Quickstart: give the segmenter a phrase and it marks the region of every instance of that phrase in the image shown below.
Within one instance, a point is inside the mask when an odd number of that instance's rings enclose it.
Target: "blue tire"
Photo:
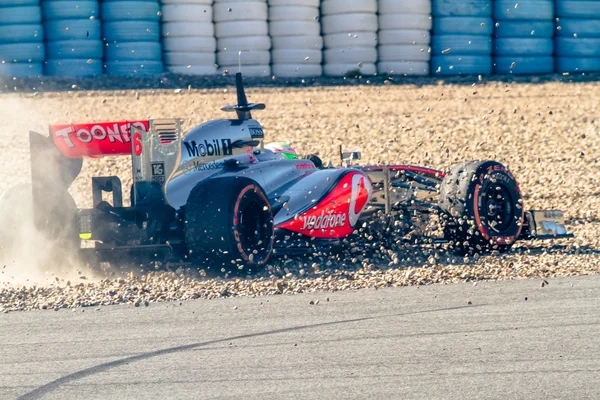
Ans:
[[[600,57],[600,38],[573,38],[559,37],[555,39],[555,54],[559,57]]]
[[[491,0],[433,0],[432,9],[432,14],[437,17],[452,16],[477,16],[490,17],[492,14],[492,9]]]
[[[432,36],[431,53],[433,55],[451,54],[454,55],[490,55],[492,52],[492,41],[491,37],[484,36],[464,35],[443,35],[439,36]]]
[[[15,44],[4,44],[0,45],[0,63],[36,63],[43,62],[45,58],[45,48],[43,43],[17,43]]]
[[[69,40],[96,40],[101,38],[101,24],[99,20],[95,19],[83,19],[79,20],[60,20],[48,21],[44,24],[46,40],[50,41]]]
[[[44,38],[43,26],[40,24],[27,24],[25,25],[0,25],[0,44],[7,43],[19,43],[42,42]]]
[[[497,21],[494,27],[494,36],[501,37],[523,37],[546,38],[550,38],[554,36],[555,27],[554,22],[550,20],[546,21]]]
[[[463,56],[443,55],[441,56],[433,56],[431,59],[431,71],[433,76],[460,75],[487,75],[492,73],[492,60],[491,56]]]
[[[512,56],[507,56],[503,57],[494,57],[493,64],[494,62],[494,74],[543,74],[552,73],[554,70],[554,60],[552,56],[528,57]]]
[[[494,0],[494,20],[552,20],[554,16],[554,4],[552,0],[528,0],[524,1],[508,0]]]
[[[560,18],[556,23],[556,36],[561,37],[570,37],[585,38],[600,38],[600,19],[580,19]]]
[[[492,18],[486,17],[441,17],[433,19],[433,27],[432,31],[434,35],[455,34],[491,35],[493,31],[494,22],[493,22]]]
[[[163,73],[163,66],[162,62],[156,61],[128,61],[120,62],[117,61],[113,62],[106,62],[106,73],[110,76],[145,76],[158,75]]]
[[[0,76],[11,77],[37,77],[43,75],[43,70],[42,63],[9,63],[1,64],[0,62]]]
[[[555,68],[556,72],[561,73],[566,73],[589,72],[600,71],[600,57],[555,57]]]
[[[101,13],[103,21],[126,21],[139,20],[160,21],[160,8],[158,2],[132,1],[117,1],[115,2],[103,2],[101,5]]]
[[[79,19],[88,19],[92,17],[97,18],[99,15],[99,6],[97,0],[78,0],[74,1],[46,1],[42,2],[42,8],[44,19],[45,21],[52,20]]]
[[[114,42],[149,41],[160,41],[160,27],[158,22],[152,21],[118,21],[114,22],[103,22],[103,38],[107,41]]]
[[[26,6],[12,7],[4,9],[0,9],[0,25],[15,24],[37,24],[41,23],[42,19],[41,8],[37,5],[33,6]]]
[[[49,76],[66,77],[88,77],[101,75],[103,71],[103,64],[101,59],[64,59],[54,60],[50,59],[46,61],[44,68],[45,75]]]
[[[554,44],[553,39],[549,38],[494,38],[494,55],[503,56],[513,56],[517,55],[526,56],[551,56],[553,53]]]
[[[160,42],[120,42],[118,43],[110,44],[105,47],[105,54],[104,59],[107,61],[136,61],[140,60],[147,61],[160,61],[162,58],[162,51]]]
[[[596,19],[600,19],[600,1],[574,1],[556,0],[556,16],[559,18],[577,18]]]
[[[6,7],[25,6],[34,6],[39,5],[39,0],[0,0],[0,7]]]
[[[53,59],[57,60],[64,59],[102,59],[104,47],[102,40],[67,40],[65,41],[54,41],[46,43],[46,55],[47,59]]]

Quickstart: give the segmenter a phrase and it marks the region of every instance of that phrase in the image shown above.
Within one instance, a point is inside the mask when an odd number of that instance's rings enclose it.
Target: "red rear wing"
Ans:
[[[70,158],[95,157],[114,155],[131,155],[132,151],[132,140],[130,132],[130,128],[132,125],[142,130],[147,132],[149,128],[149,120],[139,120],[136,121],[102,122],[92,123],[51,125],[50,129],[51,135],[58,149],[66,156]]]

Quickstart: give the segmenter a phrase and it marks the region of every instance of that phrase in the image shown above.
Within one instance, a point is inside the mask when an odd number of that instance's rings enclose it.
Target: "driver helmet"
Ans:
[[[299,158],[295,150],[289,143],[283,142],[276,142],[265,145],[265,148],[270,150],[276,154],[280,154],[287,159],[297,159]]]

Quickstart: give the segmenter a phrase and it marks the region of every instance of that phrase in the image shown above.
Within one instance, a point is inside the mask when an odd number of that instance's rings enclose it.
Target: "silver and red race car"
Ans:
[[[37,226],[68,247],[95,261],[120,262],[134,259],[136,263],[177,260],[228,273],[258,271],[272,256],[333,251],[348,243],[348,239],[373,229],[378,237],[393,232],[408,242],[423,240],[448,244],[449,249],[462,253],[508,250],[516,240],[571,237],[565,228],[562,211],[526,211],[517,182],[508,169],[495,161],[474,161],[455,166],[449,173],[411,165],[353,166],[360,158],[360,152],[341,152],[342,167],[325,166],[316,155],[299,158],[280,153],[263,144],[264,134],[260,123],[251,117],[251,111],[265,109],[264,104],[248,104],[240,74],[236,74],[237,105],[222,108],[237,114],[237,118],[209,121],[182,135],[179,121],[172,119],[57,125],[52,126],[50,137],[30,132],[34,209]],[[93,208],[79,210],[67,190],[82,169],[82,158],[130,154],[132,161],[131,205],[124,206],[121,180],[115,176],[92,178]],[[81,241],[90,241],[94,246],[82,246]]]

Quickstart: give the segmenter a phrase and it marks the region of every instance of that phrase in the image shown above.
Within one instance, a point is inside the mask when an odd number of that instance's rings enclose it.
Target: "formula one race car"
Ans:
[[[428,168],[405,165],[369,166],[361,167],[351,166],[361,157],[358,152],[342,152],[343,167],[325,167],[316,155],[300,158],[264,145],[263,127],[250,115],[252,111],[265,109],[264,104],[248,104],[240,73],[236,77],[237,105],[224,107],[223,111],[237,112],[237,119],[208,121],[182,136],[179,121],[168,119],[145,121],[53,125],[49,137],[30,132],[34,208],[36,225],[68,246],[99,261],[117,262],[129,259],[148,261],[180,260],[229,273],[242,269],[247,273],[262,268],[272,255],[307,254],[332,250],[345,243],[345,239],[372,225],[383,231],[401,231],[406,240],[413,241],[418,236],[445,243],[458,252],[506,251],[517,239],[569,238],[561,211],[525,211],[517,182],[508,169],[495,161],[473,161],[453,167],[448,174]],[[81,170],[82,158],[131,154],[133,181],[130,206],[124,206],[120,179],[115,176],[92,178],[93,209],[78,209],[67,190]],[[393,224],[370,224],[383,216],[394,216]],[[438,229],[429,229],[428,224],[437,218]],[[91,241],[95,245],[82,248],[81,241]],[[106,201],[102,195],[111,192],[112,201]]]

